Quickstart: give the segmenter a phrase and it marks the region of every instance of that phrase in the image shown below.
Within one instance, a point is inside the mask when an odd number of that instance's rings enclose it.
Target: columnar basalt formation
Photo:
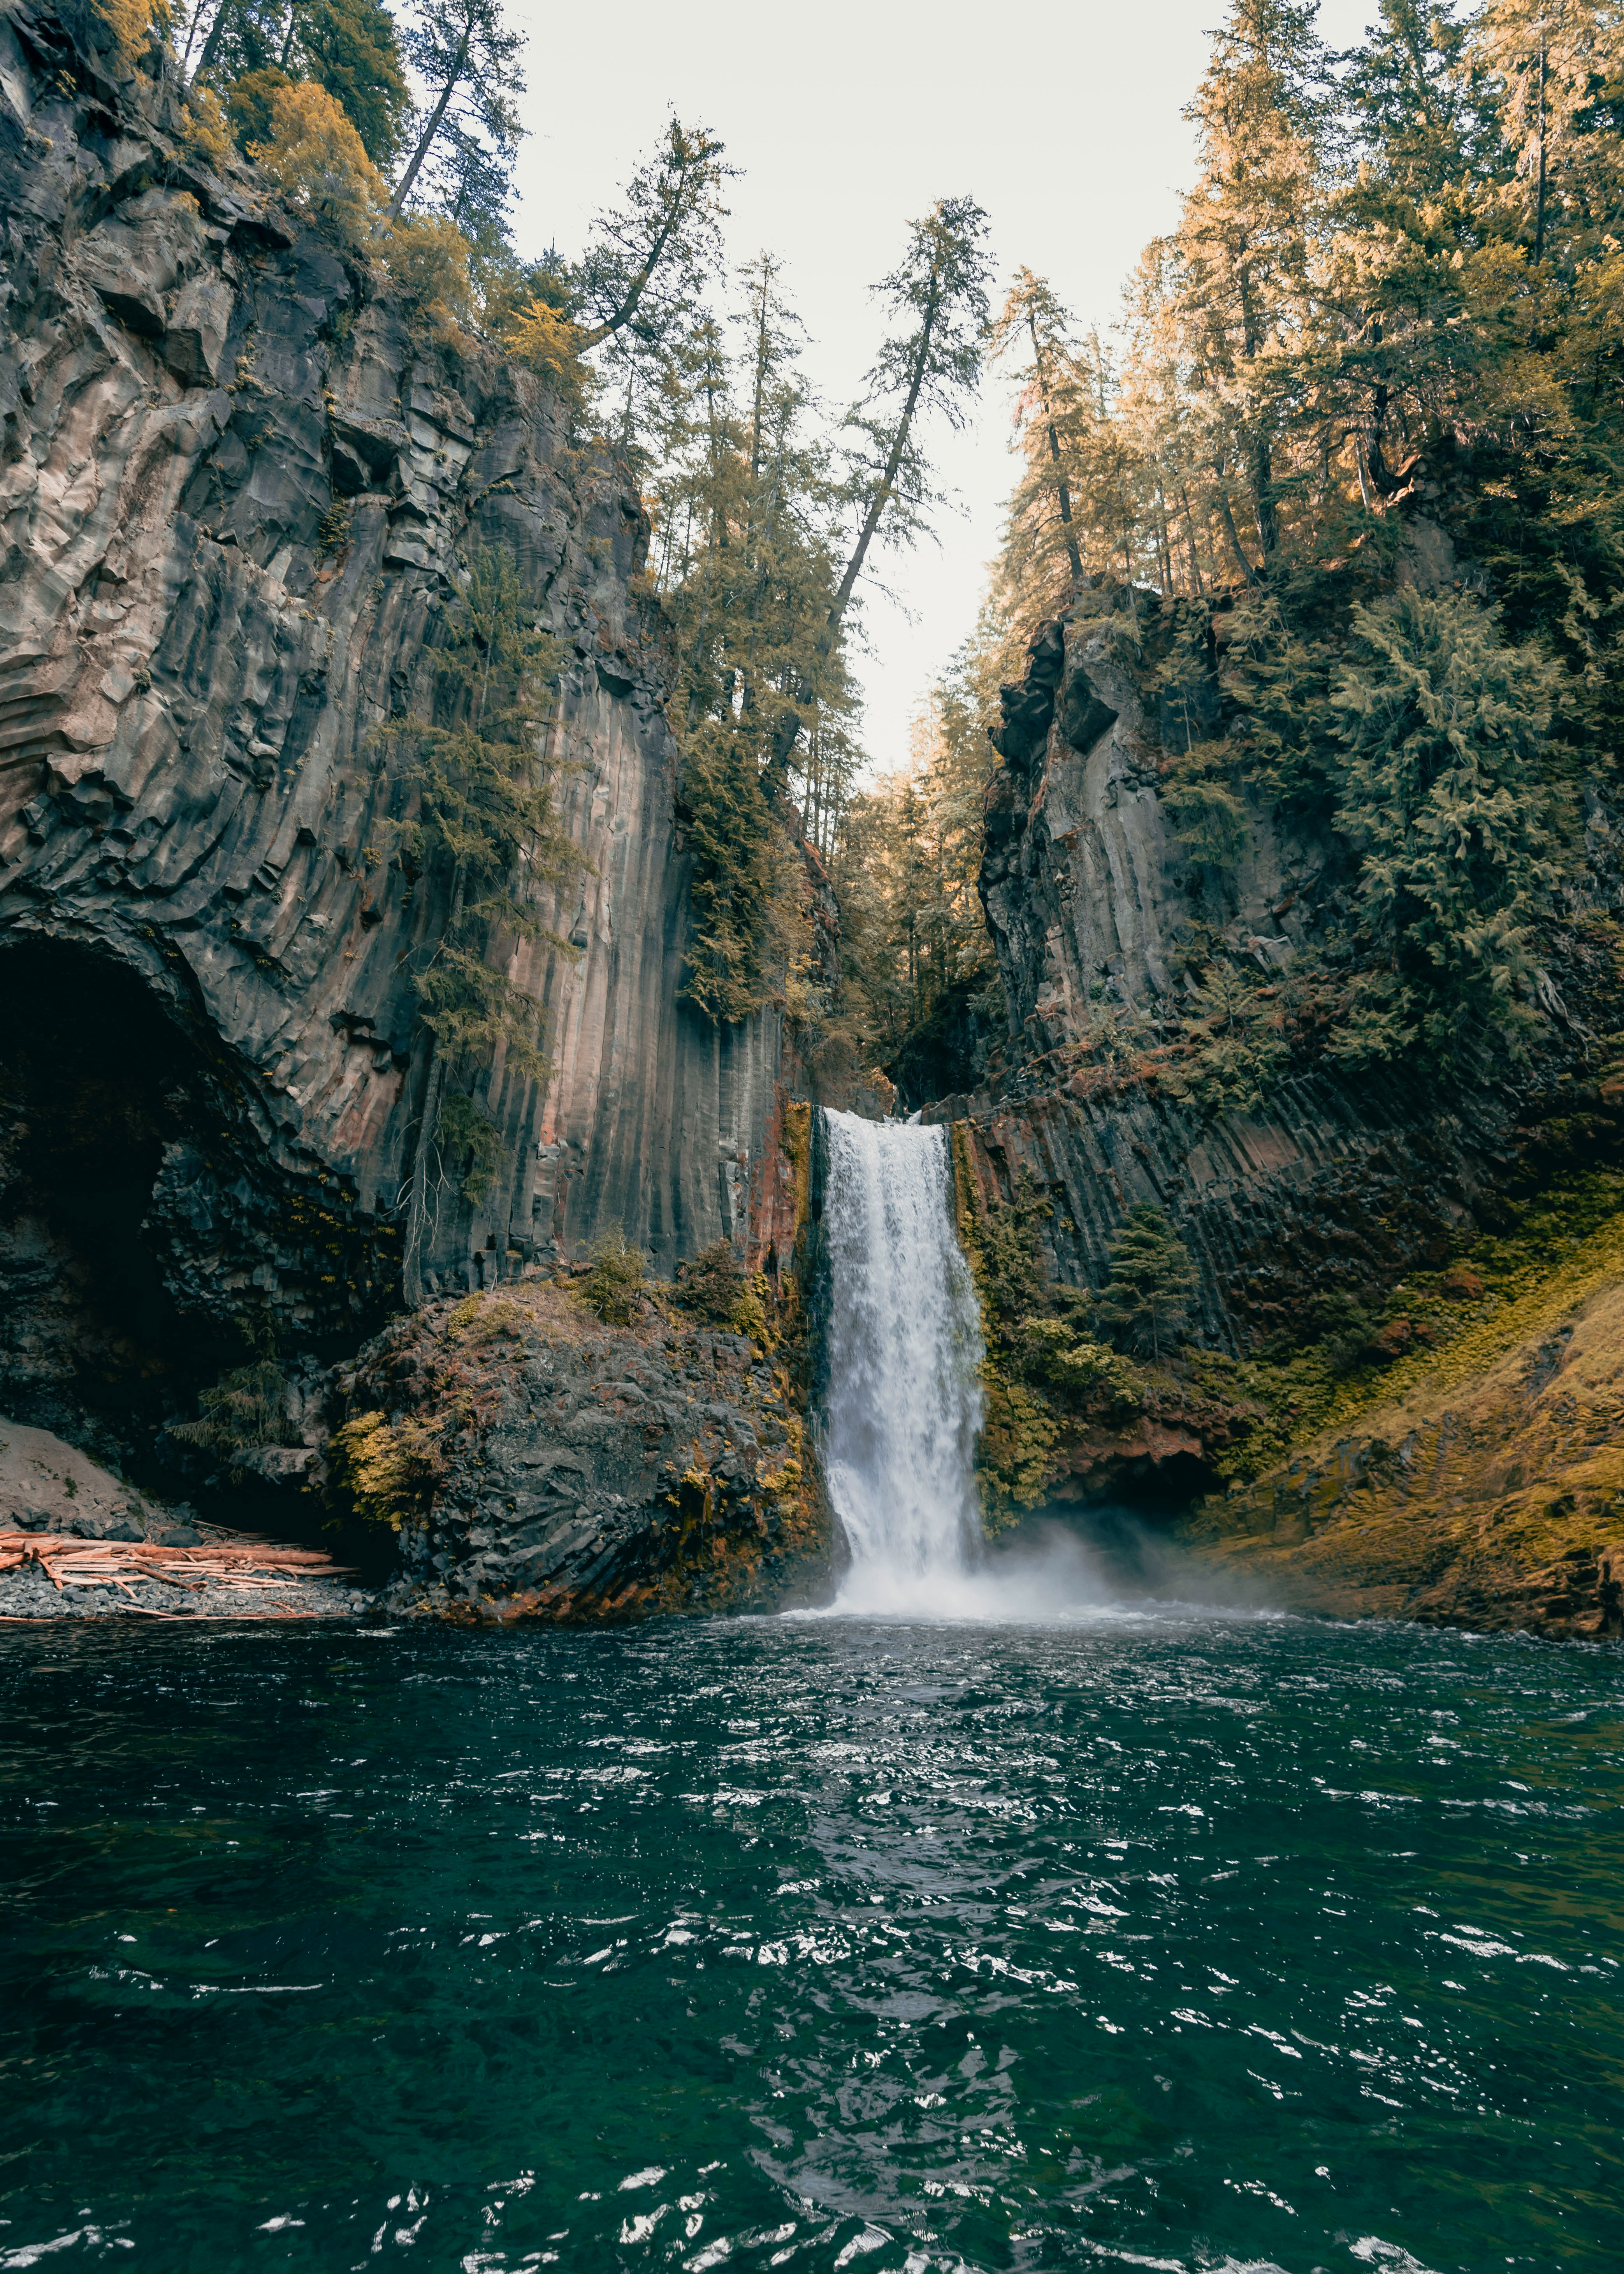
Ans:
[[[1024,1171],[1055,1205],[1044,1239],[1054,1276],[1079,1287],[1104,1284],[1110,1241],[1137,1201],[1162,1207],[1196,1260],[1201,1339],[1237,1353],[1301,1321],[1304,1304],[1332,1292],[1377,1301],[1412,1268],[1444,1258],[1450,1236],[1515,1170],[1549,1114],[1582,1109],[1613,1130],[1617,1103],[1584,1078],[1585,1038],[1576,1013],[1586,985],[1613,976],[1575,968],[1543,1054],[1520,1081],[1440,1094],[1402,1068],[1343,1073],[1324,1058],[1288,1069],[1252,1111],[1214,1111],[1191,1101],[1151,1029],[1121,1050],[1101,1050],[1101,1035],[1124,1011],[1152,1013],[1172,1035],[1215,961],[1270,983],[1350,910],[1345,854],[1332,834],[1305,832],[1248,789],[1246,844],[1223,877],[1198,874],[1170,825],[1161,793],[1166,753],[1219,729],[1219,687],[1214,670],[1169,693],[1154,689],[1161,610],[1155,595],[1108,588],[1081,594],[1070,619],[1040,628],[1022,684],[1006,689],[988,797],[981,889],[1009,1008],[1004,1069],[992,1094],[940,1101],[930,1115],[965,1120],[986,1194],[1011,1193]],[[1598,859],[1610,869],[1605,816],[1591,815]]]
[[[0,11],[0,203],[4,204],[4,560],[0,564],[0,990],[9,1028],[11,1183],[0,1245],[10,1344],[0,1384],[58,1422],[105,1359],[134,1379],[144,1329],[104,1286],[97,1321],[84,1201],[110,1165],[98,1065],[118,1065],[137,1130],[123,1165],[118,1237],[153,1318],[256,1316],[331,1352],[377,1324],[399,1284],[396,1209],[410,1168],[426,1065],[410,964],[446,914],[391,835],[407,798],[391,724],[429,709],[447,604],[481,548],[508,547],[545,624],[569,649],[546,749],[561,815],[586,866],[539,914],[569,947],[518,948],[510,972],[545,1004],[553,1078],[543,1088],[496,1058],[479,1100],[502,1133],[503,1173],[482,1209],[447,1206],[430,1261],[436,1287],[486,1285],[620,1225],[664,1273],[720,1237],[747,1246],[751,1196],[763,1187],[783,1049],[776,1014],[719,1029],[679,999],[690,915],[665,701],[673,663],[667,633],[641,578],[648,525],[624,471],[602,448],[576,447],[543,384],[474,337],[442,338],[352,258],[270,201],[249,169],[218,175],[198,157],[157,49],[132,69],[94,15],[11,0]],[[41,1133],[72,1124],[67,1156]]]
[[[1087,1291],[1109,1278],[1111,1245],[1136,1202],[1161,1209],[1196,1265],[1192,1342],[1237,1359],[1313,1343],[1327,1315],[1363,1321],[1365,1374],[1349,1399],[1370,1418],[1322,1433],[1272,1466],[1294,1433],[1289,1412],[1267,1416],[1244,1374],[1215,1401],[1199,1366],[1156,1379],[1138,1419],[1064,1424],[1049,1457],[1054,1501],[1135,1496],[1222,1465],[1263,1474],[1206,1499],[1184,1540],[1281,1602],[1577,1635],[1618,1632],[1620,1547],[1611,1408],[1592,1392],[1619,1365],[1620,1260],[1613,1231],[1596,1235],[1600,1261],[1581,1286],[1558,1243],[1527,1301],[1550,1313],[1523,1347],[1497,1326],[1499,1300],[1467,1269],[1452,1288],[1444,1267],[1475,1236],[1511,1223],[1551,1175],[1617,1161],[1623,1096],[1603,1045],[1620,1022],[1619,875],[1612,825],[1598,796],[1586,802],[1585,870],[1537,991],[1544,1023],[1527,1061],[1488,1084],[1440,1087],[1404,1064],[1351,1075],[1298,1037],[1249,1112],[1205,1103],[1180,1071],[1214,969],[1245,976],[1258,1003],[1354,914],[1348,851],[1336,836],[1293,825],[1249,787],[1240,857],[1222,875],[1197,870],[1177,837],[1162,794],[1170,755],[1223,732],[1215,648],[1182,686],[1165,686],[1170,625],[1154,594],[1095,588],[1034,637],[1022,683],[1004,689],[980,882],[1009,1011],[1002,1065],[983,1096],[944,1099],[926,1111],[951,1121],[971,1199],[983,1211],[1023,1196],[1048,1204],[1039,1237],[1051,1282]],[[1460,569],[1443,532],[1425,525],[1401,559],[1412,579]],[[1457,1319],[1399,1316],[1416,1274],[1471,1306]],[[1410,1390],[1402,1411],[1381,1403],[1380,1369],[1399,1359]],[[1570,1344],[1587,1362],[1554,1382],[1540,1352]],[[1277,1451],[1252,1462],[1235,1452],[1255,1427]]]

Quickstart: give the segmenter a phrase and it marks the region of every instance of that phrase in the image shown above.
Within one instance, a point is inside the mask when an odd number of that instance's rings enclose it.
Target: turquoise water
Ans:
[[[0,2268],[100,2264],[189,2274],[252,2269],[1615,2269],[1621,2262],[1624,1662],[1615,1650],[1284,1621],[1164,1617],[1040,1629],[891,1626],[807,1620],[678,1623],[601,1633],[9,1629],[0,1647],[4,1931],[0,1962]]]

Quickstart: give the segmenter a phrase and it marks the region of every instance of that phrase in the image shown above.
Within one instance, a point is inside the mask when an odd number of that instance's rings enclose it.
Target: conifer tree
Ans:
[[[549,258],[525,279],[527,290],[507,290],[492,313],[512,353],[551,379],[560,395],[575,408],[600,386],[618,404],[615,440],[623,456],[641,473],[668,460],[683,447],[684,413],[694,357],[703,358],[708,288],[720,265],[721,192],[733,170],[724,162],[725,145],[701,124],[685,125],[673,116],[652,158],[636,169],[620,206],[599,216],[592,242],[578,268]],[[583,360],[598,348],[607,350],[595,371]]]
[[[1356,1015],[1332,1047],[1352,1062],[1385,1056],[1418,1039],[1434,1062],[1449,1068],[1472,1058],[1493,1033],[1514,1039],[1529,1017],[1518,993],[1534,968],[1534,924],[1559,883],[1558,795],[1546,745],[1557,689],[1556,674],[1539,653],[1503,644],[1492,616],[1467,594],[1425,597],[1410,589],[1354,612],[1355,642],[1333,700],[1343,749],[1338,824],[1363,855],[1358,899],[1384,967],[1361,992]]]
[[[504,194],[523,132],[516,106],[526,87],[519,59],[523,35],[507,25],[500,0],[418,0],[416,19],[407,27],[402,42],[407,60],[429,89],[429,105],[410,154],[395,184],[389,208],[391,218],[401,214],[427,165],[432,184],[436,171],[431,162],[456,134],[484,150],[500,174]]]
[[[199,7],[190,26],[193,39],[205,20],[208,23],[192,81],[228,88],[245,73],[276,65],[282,41],[284,11],[276,0],[219,0],[209,17]]]
[[[995,364],[1014,358],[1020,389],[1016,406],[1017,426],[1026,465],[1010,507],[1011,536],[1006,541],[1006,561],[1016,549],[1015,528],[1024,524],[1020,552],[1041,578],[1057,549],[1063,553],[1073,591],[1081,583],[1083,562],[1073,518],[1068,469],[1080,427],[1089,424],[1086,397],[1079,404],[1070,317],[1048,282],[1024,267],[1019,270],[988,335],[988,358]]]
[[[210,16],[200,7],[192,13],[188,45],[208,21],[195,77],[230,98],[229,109],[242,147],[268,138],[269,103],[276,87],[306,80],[320,87],[342,107],[373,165],[387,166],[397,154],[411,106],[393,18],[379,0],[221,0]]]
[[[682,389],[665,440],[667,463],[655,484],[658,568],[679,634],[684,750],[680,796],[696,867],[693,895],[698,922],[685,984],[688,996],[713,1017],[734,1021],[784,990],[806,960],[804,868],[790,845],[784,807],[787,768],[774,749],[775,724],[792,689],[817,736],[838,737],[853,704],[841,651],[823,643],[836,568],[829,537],[838,499],[825,445],[809,430],[812,403],[797,370],[800,325],[783,298],[779,264],[765,254],[744,268],[741,349],[731,352],[715,319],[702,320],[681,361]]]
[[[288,11],[288,27],[280,67],[318,82],[339,102],[354,124],[371,161],[382,169],[397,156],[410,114],[410,101],[392,16],[377,0],[295,0]]]
[[[1350,55],[1342,87],[1354,150],[1369,172],[1365,184],[1354,184],[1356,212],[1373,215],[1385,194],[1397,194],[1414,207],[1492,173],[1496,143],[1481,72],[1469,51],[1467,27],[1452,0],[1378,0],[1378,19],[1367,31],[1365,46]]]
[[[1156,1362],[1176,1346],[1186,1325],[1198,1280],[1193,1262],[1161,1209],[1147,1202],[1131,1207],[1126,1224],[1109,1246],[1110,1280],[1094,1299],[1094,1318],[1107,1333]]]
[[[673,114],[654,155],[634,173],[621,206],[599,215],[594,237],[574,283],[582,352],[610,341],[628,328],[644,341],[658,341],[702,301],[707,282],[720,260],[720,193],[734,170],[722,163],[726,146],[703,125],[686,126]]]
[[[1275,451],[1289,399],[1283,392],[1289,353],[1308,316],[1310,245],[1315,220],[1327,57],[1313,29],[1314,0],[1234,0],[1214,39],[1211,61],[1188,114],[1197,127],[1201,170],[1174,240],[1176,282],[1171,305],[1202,425],[1217,512],[1235,568],[1250,584],[1278,550],[1281,533]],[[1255,561],[1236,523],[1235,507],[1243,498]]]
[[[846,1001],[859,1013],[881,1065],[904,1072],[911,1052],[940,1050],[929,1039],[944,1012],[956,1013],[959,1031],[997,1025],[1002,1016],[997,980],[977,887],[983,841],[983,796],[991,761],[982,722],[989,687],[1009,674],[993,620],[960,650],[912,722],[908,767],[880,779],[853,798],[841,819],[831,861],[841,909],[841,944]]]
[[[866,377],[867,394],[846,415],[846,495],[852,518],[849,550],[831,598],[817,650],[820,663],[828,660],[840,638],[846,617],[873,548],[912,544],[929,525],[929,509],[941,501],[918,430],[933,413],[959,428],[968,416],[967,399],[979,384],[988,315],[986,215],[972,198],[939,200],[928,216],[914,223],[902,264],[873,289],[902,328],[885,340]],[[776,774],[786,771],[802,727],[802,688],[797,685],[775,722],[771,761]]]
[[[874,546],[912,543],[924,526],[928,508],[939,501],[929,463],[917,437],[921,421],[934,413],[957,429],[969,415],[967,399],[978,384],[988,313],[986,215],[971,198],[942,199],[921,222],[915,222],[903,262],[875,289],[903,327],[884,342],[867,377],[868,394],[848,416],[848,462],[855,536],[830,606],[829,629],[838,631]]]
[[[1509,159],[1522,238],[1536,267],[1549,259],[1568,275],[1624,208],[1624,157],[1618,138],[1620,97],[1624,94],[1624,25],[1610,0],[1491,0],[1471,27],[1472,56],[1492,80],[1503,140]]]

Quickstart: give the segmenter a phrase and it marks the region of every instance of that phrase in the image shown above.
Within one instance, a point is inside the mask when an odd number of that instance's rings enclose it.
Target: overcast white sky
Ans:
[[[1171,224],[1192,163],[1190,128],[1181,115],[1205,64],[1207,28],[1221,19],[1225,0],[1038,0],[1011,10],[950,0],[929,9],[890,0],[825,0],[822,7],[773,8],[756,0],[620,0],[607,9],[515,9],[530,32],[517,235],[523,252],[581,252],[595,211],[609,201],[659,134],[668,108],[720,133],[741,174],[730,196],[729,252],[740,260],[767,246],[786,260],[786,287],[808,328],[806,368],[833,411],[855,395],[883,327],[868,287],[898,263],[908,221],[941,196],[970,193],[989,211],[997,280],[1024,264],[1046,275],[1083,320],[1116,321],[1122,287],[1145,241]],[[904,606],[871,595],[866,609],[865,741],[879,771],[906,757],[907,720],[920,696],[974,624],[1012,474],[1006,404],[990,392],[969,430],[926,435],[960,509],[938,516],[940,544],[888,559],[882,571]],[[1320,31],[1333,46],[1351,45],[1375,11],[1372,0],[1323,0]]]

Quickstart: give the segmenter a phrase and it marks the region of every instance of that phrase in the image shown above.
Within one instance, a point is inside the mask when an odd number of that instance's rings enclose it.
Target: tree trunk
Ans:
[[[1266,566],[1279,546],[1278,520],[1272,479],[1272,456],[1267,438],[1259,437],[1253,441],[1252,453],[1256,525],[1264,561]]]
[[[192,83],[186,77],[186,68],[202,18],[202,11],[200,7],[193,15],[188,29],[186,43],[180,58],[182,80],[189,86]],[[217,22],[219,11],[217,9],[216,18]],[[211,36],[214,28],[211,25]],[[203,68],[200,62],[199,71]]]
[[[402,1265],[402,1296],[409,1309],[419,1308],[425,1299],[424,1268],[429,1232],[429,1158],[436,1145],[439,1118],[445,1090],[445,1063],[437,1042],[432,1043],[429,1070],[409,1194],[404,1255]]]
[[[1192,565],[1195,597],[1199,599],[1204,598],[1205,590],[1196,539],[1194,519],[1188,496],[1187,486],[1181,482],[1180,494],[1184,514],[1186,540]]]
[[[1256,435],[1250,450],[1254,506],[1254,517],[1266,568],[1278,546],[1278,522],[1272,480],[1272,459],[1267,434]],[[1254,365],[1264,343],[1252,297],[1250,264],[1243,261],[1239,273],[1244,354],[1248,365]],[[1248,566],[1248,582],[1258,581]],[[1226,520],[1231,520],[1227,501],[1224,508]]]
[[[1049,386],[1035,322],[1035,314],[1029,312],[1028,321],[1034,349],[1034,361],[1052,463],[1056,469],[1057,497],[1074,591],[1080,586],[1083,573],[1079,549],[1074,534],[1068,484],[1061,470],[1062,456],[1051,409]]]
[[[465,70],[471,32],[471,20],[460,45],[450,72],[410,160],[393,195],[388,208],[388,218],[392,221],[399,217],[405,199],[413,185],[443,119],[452,96]]]
[[[235,10],[237,0],[221,0],[191,84],[195,85],[213,63],[218,52],[229,19]]]
[[[1538,72],[1538,146],[1537,204],[1534,250],[1534,265],[1538,266],[1542,260],[1545,231],[1547,182],[1545,111],[1547,73],[1547,52],[1545,41],[1542,34],[1539,51]]]
[[[1222,486],[1220,473],[1219,502],[1220,516],[1235,558],[1247,584],[1254,586],[1259,583],[1259,575],[1241,546],[1227,493]]]

